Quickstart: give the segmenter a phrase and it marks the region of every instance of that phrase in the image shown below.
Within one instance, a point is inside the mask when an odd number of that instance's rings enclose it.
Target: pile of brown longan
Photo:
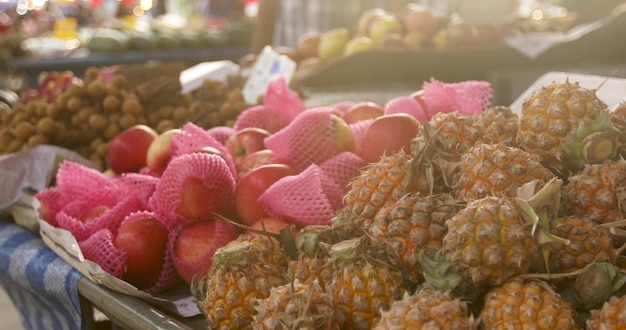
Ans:
[[[52,104],[41,100],[32,100],[25,103],[18,103],[12,108],[0,107],[0,155],[21,151],[42,144],[51,144],[71,149],[106,169],[106,157],[109,141],[122,131],[136,124],[144,124],[153,128],[159,133],[171,128],[178,128],[188,122],[192,122],[199,126],[207,129],[216,126],[232,126],[240,113],[248,107],[243,98],[241,81],[232,80],[226,85],[216,81],[206,81],[202,87],[192,93],[171,98],[172,102],[156,106],[148,100],[142,100],[131,90],[127,88],[126,77],[120,73],[114,73],[106,83],[99,67],[88,67],[81,83],[74,84],[60,94]]]

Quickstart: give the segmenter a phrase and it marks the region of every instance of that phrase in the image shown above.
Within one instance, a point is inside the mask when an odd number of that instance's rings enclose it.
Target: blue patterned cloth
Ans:
[[[77,286],[82,274],[71,266],[44,244],[40,237],[17,225],[10,219],[0,218],[0,284],[10,297],[16,308],[20,313],[23,326],[27,329],[40,329],[44,330],[57,329],[86,329],[81,313]]]

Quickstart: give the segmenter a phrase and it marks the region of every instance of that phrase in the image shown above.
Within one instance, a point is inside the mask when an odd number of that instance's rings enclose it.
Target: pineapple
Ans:
[[[449,292],[439,291],[425,285],[419,292],[412,295],[405,294],[403,299],[393,301],[389,310],[381,312],[380,322],[373,328],[377,330],[396,329],[449,329],[468,330],[477,328],[474,318],[468,310],[467,303],[458,298],[453,298]]]
[[[295,242],[298,253],[296,259],[290,262],[293,278],[303,283],[316,280],[323,289],[330,278],[328,270],[324,266],[327,262],[330,256],[329,251],[330,246],[334,243],[335,238],[330,226],[322,225],[311,225],[301,229],[296,235]]]
[[[259,300],[259,304],[256,308],[258,313],[253,316],[252,328],[256,330],[307,329],[339,330],[340,326],[336,322],[334,303],[332,295],[324,291],[317,281],[313,280],[306,283],[296,281],[272,288],[270,294],[267,298]]]
[[[468,150],[462,157],[459,163],[458,179],[454,188],[456,196],[461,199],[469,201],[489,196],[508,197],[514,197],[519,187],[534,180],[538,180],[537,189],[542,187],[554,177],[551,171],[542,165],[537,156],[518,148],[508,146],[503,143],[495,144],[488,144],[478,143]]]
[[[448,231],[444,237],[442,251],[463,278],[475,284],[499,285],[513,276],[524,274],[529,270],[531,264],[537,256],[539,245],[533,234],[533,223],[524,216],[514,201],[508,198],[489,196],[468,203],[467,207],[460,211],[447,222]]]
[[[415,192],[426,195],[449,192],[455,181],[455,163],[459,161],[460,157],[478,141],[481,133],[475,116],[464,116],[457,112],[437,113],[427,122],[422,123],[419,133],[411,142],[411,150],[413,158],[404,193]]]
[[[266,236],[256,236],[242,235],[216,251],[212,259],[212,265],[206,277],[192,283],[192,291],[203,291],[203,293],[196,293],[195,296],[201,298],[198,302],[200,309],[207,318],[209,329],[252,329],[251,323],[256,312],[255,306],[259,300],[269,296],[271,288],[290,282],[287,276],[288,266],[287,258],[278,245],[276,241]]]
[[[368,229],[368,234],[373,240],[375,245],[380,246],[389,253],[394,265],[403,270],[410,281],[416,283],[423,280],[422,269],[419,259],[421,252],[430,257],[437,250],[441,248],[443,238],[447,230],[445,221],[458,212],[464,205],[453,198],[448,194],[443,194],[423,196],[419,194],[409,193],[393,204],[386,207],[380,212]]]
[[[381,208],[394,202],[401,197],[407,179],[407,175],[411,160],[411,156],[401,151],[389,156],[383,156],[377,163],[371,163],[355,178],[350,182],[350,189],[344,197],[344,206],[337,211],[337,215],[332,221],[333,230],[337,231],[341,237],[346,238],[357,237],[363,234],[365,228],[367,228]]]
[[[613,245],[613,236],[608,228],[601,228],[597,226],[595,222],[588,217],[582,216],[567,216],[553,219],[549,222],[550,228],[550,233],[558,236],[567,240],[569,244],[553,244],[548,246],[549,250],[548,271],[551,273],[568,273],[577,271],[585,267],[594,262],[603,262],[616,263],[616,255]],[[546,271],[543,266],[544,263],[539,263],[539,271]]]
[[[443,239],[442,252],[463,279],[479,287],[483,285],[499,285],[512,277],[527,273],[540,252],[547,254],[547,244],[567,241],[549,233],[549,220],[557,215],[562,180],[554,178],[536,193],[522,190],[517,198],[489,196],[468,202],[467,206],[446,222],[448,230]]]
[[[591,314],[586,323],[587,329],[593,330],[596,329],[626,329],[626,295],[621,296],[613,296],[606,302],[603,305],[600,309],[591,310]]]
[[[620,132],[619,137],[618,149],[617,150],[619,154],[622,158],[626,158],[626,101],[621,101],[618,105],[610,114],[610,120],[614,127]]]
[[[325,267],[330,267],[332,277],[326,286],[325,290],[333,295],[339,323],[343,329],[371,329],[379,320],[381,311],[387,310],[393,300],[401,298],[406,291],[401,272],[391,267],[383,258],[376,256],[366,236],[342,241],[333,245],[330,251],[331,258]]]
[[[568,80],[563,83],[553,83],[536,91],[522,104],[517,141],[519,147],[540,157],[544,165],[565,178],[588,163],[598,163],[614,157],[616,153],[618,132],[610,123],[607,105],[598,98],[594,90],[583,88],[577,82],[572,83]]]
[[[480,329],[583,329],[578,322],[576,313],[572,305],[564,299],[551,288],[549,284],[541,280],[525,281],[517,279],[509,281],[491,290],[486,294],[484,306],[479,316]]]
[[[564,214],[569,215],[588,216],[594,221],[599,224],[603,224],[623,219],[624,217],[622,210],[626,202],[626,160],[620,159],[620,160],[607,162],[602,164],[587,165],[579,172],[569,178],[569,182],[563,187],[562,198],[562,206]]]
[[[481,135],[479,138],[479,142],[490,144],[503,143],[508,146],[515,146],[518,129],[519,121],[518,115],[510,107],[500,106],[494,106],[486,109],[475,117],[476,123],[474,124],[480,128]]]

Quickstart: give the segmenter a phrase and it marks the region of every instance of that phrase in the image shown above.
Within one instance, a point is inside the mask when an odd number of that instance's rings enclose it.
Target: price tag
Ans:
[[[248,104],[256,104],[259,97],[265,94],[267,88],[270,82],[280,77],[284,78],[286,82],[289,82],[295,71],[296,67],[296,63],[285,55],[282,55],[273,50],[270,46],[266,46],[262,51],[251,71],[248,79],[243,88],[244,101]]]
[[[75,39],[77,35],[77,20],[71,16],[67,18],[63,18],[55,21],[53,27],[53,32],[54,36],[60,39],[68,40],[71,39]]]

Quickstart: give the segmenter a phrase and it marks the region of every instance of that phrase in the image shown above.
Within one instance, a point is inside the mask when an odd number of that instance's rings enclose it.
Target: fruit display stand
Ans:
[[[626,6],[620,6],[604,19],[584,26],[579,29],[572,29],[570,33],[561,35],[555,33],[537,34],[504,40],[496,44],[467,46],[444,49],[424,48],[412,50],[402,49],[370,49],[333,59],[322,66],[300,74],[297,79],[302,85],[313,88],[322,88],[334,85],[339,86],[354,84],[360,82],[415,82],[420,83],[434,77],[443,81],[460,81],[472,79],[487,79],[504,70],[526,71],[531,70],[563,70],[592,64],[621,65],[626,54],[626,45],[622,42],[615,42],[624,38],[622,31],[626,28]],[[543,50],[532,53],[523,48],[531,49],[535,48]]]
[[[68,70],[73,72],[78,75],[84,74],[85,70],[90,67],[105,67],[115,65],[136,64],[140,64],[153,61],[164,63],[182,63],[186,66],[190,66],[198,63],[207,61],[226,60],[230,59],[235,61],[248,52],[248,47],[223,47],[217,48],[213,47],[211,48],[157,50],[128,51],[117,53],[98,53],[63,57],[45,58],[39,58],[19,57],[14,59],[11,64],[6,64],[6,70],[13,70],[26,73],[29,77],[36,77],[41,71],[63,71]],[[0,63],[0,72],[3,69],[1,61]]]

